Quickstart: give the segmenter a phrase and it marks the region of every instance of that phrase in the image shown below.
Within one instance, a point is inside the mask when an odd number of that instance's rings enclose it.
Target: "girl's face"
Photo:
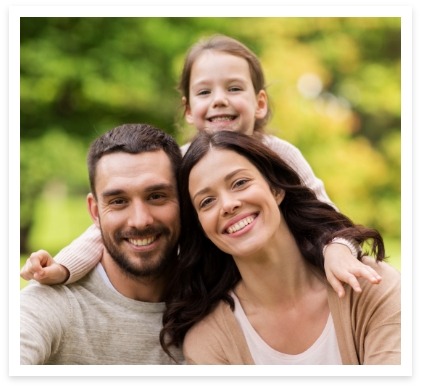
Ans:
[[[226,150],[212,149],[192,169],[189,178],[189,193],[203,230],[209,239],[221,250],[238,258],[254,254],[280,239],[281,227],[281,214],[278,207],[284,196],[284,192],[275,194],[257,168],[246,158],[232,151]]]
[[[193,125],[199,130],[227,130],[252,135],[254,128],[255,120],[264,118],[267,113],[267,96],[264,90],[259,91],[257,95],[254,90],[247,61],[243,58],[222,52],[211,50],[205,50],[196,60],[192,66],[190,80],[190,101],[182,100],[186,106],[186,120],[189,124]]]

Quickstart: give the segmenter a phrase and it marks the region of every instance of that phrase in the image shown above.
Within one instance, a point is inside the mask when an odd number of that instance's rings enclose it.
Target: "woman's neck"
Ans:
[[[283,235],[282,238],[274,239],[274,242],[263,249],[247,257],[234,258],[241,274],[242,280],[237,287],[235,291],[238,297],[241,299],[245,298],[252,303],[260,304],[274,304],[285,303],[289,304],[301,298],[308,292],[314,289],[319,289],[324,283],[321,277],[311,265],[306,262],[299,249],[292,235],[288,236]]]

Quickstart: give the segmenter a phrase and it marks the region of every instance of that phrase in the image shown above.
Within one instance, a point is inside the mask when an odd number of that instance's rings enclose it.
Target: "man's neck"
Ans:
[[[128,298],[140,301],[154,303],[161,302],[165,283],[166,283],[164,277],[154,278],[149,277],[147,278],[137,278],[121,269],[110,256],[105,253],[100,261],[106,273],[106,274],[114,288],[121,294]]]

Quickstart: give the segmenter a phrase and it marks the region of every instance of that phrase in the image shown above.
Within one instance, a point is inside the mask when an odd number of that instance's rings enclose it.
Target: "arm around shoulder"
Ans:
[[[66,247],[61,250],[54,258],[56,262],[67,268],[69,272],[69,277],[66,282],[66,284],[72,283],[78,280],[88,273],[101,259],[104,248],[100,231],[96,225],[91,225],[84,233],[73,241]]]

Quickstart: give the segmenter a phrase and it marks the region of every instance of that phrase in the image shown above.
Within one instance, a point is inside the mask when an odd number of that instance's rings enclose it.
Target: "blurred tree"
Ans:
[[[20,30],[21,116],[21,251],[34,250],[28,243],[35,216],[35,205],[44,191],[59,187],[51,182],[60,182],[71,196],[87,190],[85,156],[88,143],[103,131],[125,122],[150,122],[174,135],[181,144],[195,132],[182,119],[180,99],[176,87],[186,51],[199,38],[217,33],[228,34],[244,42],[261,58],[274,115],[267,130],[297,145],[318,175],[324,180],[328,193],[340,209],[359,222],[373,226],[395,239],[400,237],[400,18],[368,17],[330,18],[311,17],[293,18],[244,18],[180,17],[168,18],[134,17],[116,18],[68,17],[34,18],[22,17]]]

